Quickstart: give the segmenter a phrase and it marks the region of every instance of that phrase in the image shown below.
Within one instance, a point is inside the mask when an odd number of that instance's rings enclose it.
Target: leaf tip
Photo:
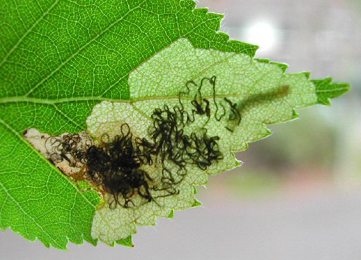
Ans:
[[[315,85],[317,97],[317,103],[322,105],[329,106],[331,105],[330,99],[336,98],[345,94],[351,90],[351,88],[350,84],[346,83],[334,83],[332,82],[332,78],[325,78],[327,79],[315,80],[310,81]]]

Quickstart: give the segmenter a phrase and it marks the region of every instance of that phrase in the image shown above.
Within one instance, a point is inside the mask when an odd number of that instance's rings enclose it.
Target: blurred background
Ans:
[[[312,71],[312,78],[333,77],[335,81],[351,82],[353,88],[351,93],[332,102],[332,107],[319,106],[300,111],[300,119],[290,123],[270,126],[274,134],[265,140],[250,145],[249,150],[238,154],[238,158],[244,162],[243,166],[225,174],[211,178],[207,189],[200,187],[198,197],[203,203],[203,207],[176,213],[174,220],[160,219],[156,228],[139,228],[134,240],[135,248],[116,247],[110,248],[102,244],[95,248],[88,244],[81,246],[70,244],[68,252],[45,248],[39,241],[33,243],[8,230],[0,235],[0,256],[7,253],[6,259],[147,259],[182,259],[299,260],[334,260],[343,259],[352,260],[361,259],[361,65],[361,0],[199,0],[199,7],[209,7],[210,11],[226,14],[221,29],[230,34],[231,38],[260,45],[257,57],[290,64],[289,72]]]

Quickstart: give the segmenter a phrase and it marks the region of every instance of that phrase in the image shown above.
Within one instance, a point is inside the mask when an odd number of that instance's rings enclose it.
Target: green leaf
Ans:
[[[136,233],[136,225],[154,225],[156,217],[173,217],[173,211],[197,206],[194,186],[205,185],[210,174],[217,174],[240,165],[234,158],[233,152],[247,149],[248,143],[264,138],[271,133],[265,125],[294,119],[296,115],[294,110],[315,104],[329,104],[329,99],[342,95],[349,90],[349,84],[333,84],[330,79],[309,82],[309,73],[284,75],[287,65],[252,59],[258,46],[230,40],[226,34],[218,32],[222,15],[209,13],[204,9],[195,9],[195,3],[191,0],[147,1],[143,0],[69,1],[51,0],[35,1],[5,0],[0,3],[1,24],[0,29],[0,141],[0,225],[2,229],[10,228],[30,240],[38,239],[46,245],[64,249],[69,241],[79,244],[85,240],[95,245],[98,238],[111,245],[115,243],[132,246],[131,234]],[[22,135],[24,131],[31,128],[53,135],[64,133],[76,133],[86,130],[99,137],[103,133],[116,134],[115,125],[121,122],[128,122],[134,132],[146,137],[150,114],[154,109],[167,104],[171,106],[179,104],[178,95],[188,81],[192,80],[198,84],[203,78],[217,76],[215,100],[225,103],[224,96],[236,104],[242,115],[242,121],[238,126],[225,118],[219,121],[212,119],[207,124],[208,132],[220,135],[220,146],[226,158],[205,171],[189,167],[192,172],[179,186],[180,196],[164,198],[162,209],[149,202],[137,210],[118,207],[114,211],[106,207],[96,210],[101,200],[96,192],[79,190],[76,185],[29,144]],[[205,122],[201,119],[188,127],[188,131],[197,131]],[[211,101],[214,95],[209,87],[203,89],[203,97]],[[211,109],[214,113],[215,108],[212,102]],[[190,103],[184,102],[189,110]],[[109,220],[108,227],[103,225]]]
[[[116,241],[116,243],[127,247],[134,247],[132,240],[132,237],[130,236],[128,237],[127,238],[122,240]]]
[[[325,78],[327,79],[319,80],[314,80],[312,81],[316,87],[317,97],[318,95],[318,103],[324,105],[331,105],[330,100],[330,99],[338,97],[348,92],[350,88],[349,84],[343,83],[332,83],[332,79],[330,78]]]

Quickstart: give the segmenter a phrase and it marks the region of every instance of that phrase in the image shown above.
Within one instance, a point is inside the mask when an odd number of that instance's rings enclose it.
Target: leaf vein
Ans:
[[[101,32],[91,39],[87,43],[82,46],[57,67],[52,71],[38,83],[28,91],[24,96],[28,96],[36,90],[41,86],[50,78],[55,74],[64,66],[79,54],[85,49],[92,43],[105,34],[112,28],[116,25],[120,23],[122,21],[129,15],[141,6],[145,1],[143,1],[137,6],[130,10],[124,15],[123,16],[112,23]]]
[[[0,68],[5,63],[10,56],[18,47],[23,41],[32,31],[39,23],[60,1],[61,0],[56,0],[39,18],[39,19],[35,21],[35,22],[23,35],[18,41],[10,50],[4,57],[2,61],[0,63]]]

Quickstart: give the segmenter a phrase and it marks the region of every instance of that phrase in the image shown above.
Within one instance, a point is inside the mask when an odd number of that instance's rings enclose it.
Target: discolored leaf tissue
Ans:
[[[333,83],[331,79],[311,80],[308,73],[286,74],[286,65],[253,58],[258,46],[230,40],[227,34],[219,32],[222,15],[210,13],[204,8],[196,8],[194,0],[109,0],[101,1],[89,0],[69,1],[51,0],[35,1],[5,0],[0,3],[0,225],[3,230],[9,228],[30,240],[39,239],[45,246],[65,249],[68,242],[80,244],[85,240],[95,245],[100,240],[109,245],[119,244],[130,246],[138,225],[154,225],[157,217],[172,217],[175,210],[181,210],[201,205],[195,198],[196,187],[207,183],[208,176],[222,173],[240,165],[233,152],[246,150],[249,143],[265,138],[270,134],[267,125],[291,120],[297,117],[295,110],[316,104],[329,105],[329,100],[349,91],[349,84]]]

